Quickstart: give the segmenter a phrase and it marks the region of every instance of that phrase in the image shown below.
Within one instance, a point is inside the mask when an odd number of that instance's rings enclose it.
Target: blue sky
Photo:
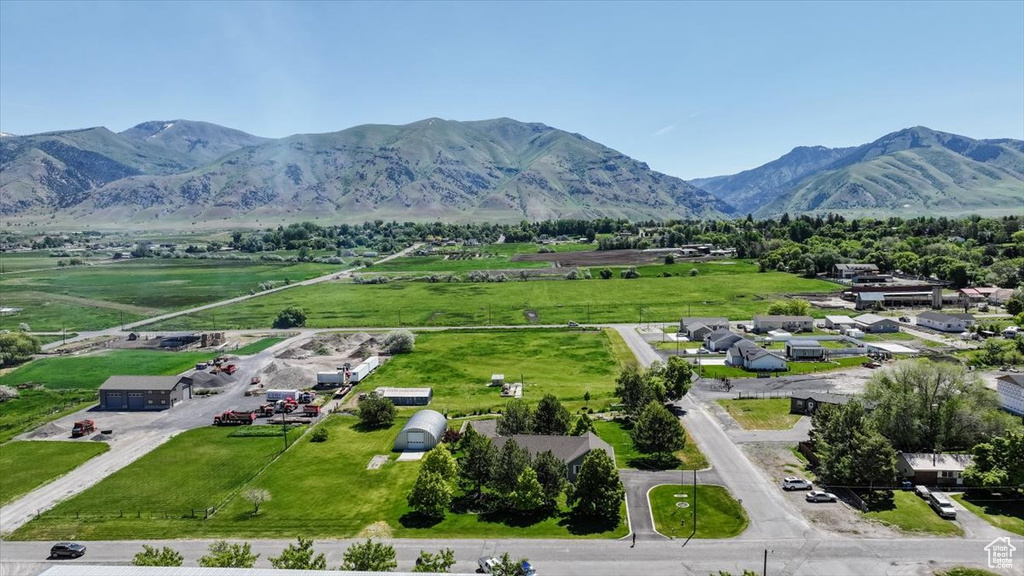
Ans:
[[[209,121],[268,137],[337,130],[364,123],[402,124],[429,117],[469,120],[506,116],[578,132],[673,175],[688,178],[735,172],[765,163],[800,145],[846,146],[863,143],[900,128],[919,125],[979,138],[1024,137],[1024,2],[694,3],[240,3],[114,3],[16,2],[0,1],[0,130],[19,134],[100,125],[119,131],[146,120],[192,119]]]

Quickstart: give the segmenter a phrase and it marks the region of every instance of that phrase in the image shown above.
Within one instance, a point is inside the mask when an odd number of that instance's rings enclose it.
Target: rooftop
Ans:
[[[376,394],[387,397],[419,397],[432,394],[432,389],[428,387],[424,388],[408,388],[386,387],[379,387],[374,390]]]
[[[818,340],[810,339],[793,339],[788,342],[788,347],[820,347],[821,345]]]
[[[798,393],[792,393],[792,398],[803,400],[813,400],[818,403],[845,404],[852,400],[853,396],[820,392]]]
[[[870,325],[878,323],[884,321],[894,321],[893,319],[875,314],[868,313],[860,315],[854,318],[854,320],[861,323]]]
[[[756,323],[758,321],[791,322],[812,322],[813,318],[809,316],[774,315],[755,315],[753,319]]]
[[[997,377],[997,380],[1022,387],[1024,387],[1024,374],[1008,374]]]
[[[99,390],[171,390],[184,378],[177,376],[116,376],[111,376],[100,386]]]
[[[924,453],[901,453],[900,455],[914,471],[939,471],[943,470],[962,471],[973,462],[973,457],[969,454],[946,454]]]
[[[933,311],[926,311],[918,314],[917,317],[939,322],[950,322],[954,320],[968,320],[973,321],[974,317],[969,314],[949,314]]]
[[[511,438],[534,457],[538,454],[545,451],[551,451],[555,457],[565,462],[569,462],[594,449],[601,449],[614,459],[614,452],[611,446],[589,431],[582,436],[536,435],[515,435],[511,437],[494,437],[495,446],[499,449]]]

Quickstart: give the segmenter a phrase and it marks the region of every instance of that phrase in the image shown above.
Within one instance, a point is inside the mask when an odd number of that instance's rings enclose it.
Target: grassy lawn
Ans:
[[[913,492],[897,490],[894,494],[894,506],[884,510],[874,510],[864,513],[866,517],[894,527],[900,530],[911,533],[915,532],[946,536],[958,536],[963,534],[962,529],[954,522],[940,518],[928,505],[923,499],[917,496]]]
[[[632,424],[622,421],[595,420],[594,424],[597,435],[612,446],[615,452],[616,462],[617,467],[621,469],[637,468],[642,469],[650,467],[645,457],[634,446],[629,431]],[[708,461],[686,430],[686,444],[683,450],[676,453],[679,463],[676,469],[706,469],[709,465]]]
[[[365,271],[382,273],[391,272],[434,272],[459,273],[477,270],[498,270],[532,268],[550,268],[551,264],[547,262],[514,262],[508,256],[497,255],[463,259],[450,259],[443,256],[412,256],[396,258],[387,262],[367,267]]]
[[[339,270],[338,265],[217,259],[140,259],[111,265],[77,267],[3,276],[0,281],[5,306],[25,308],[21,313],[0,317],[0,329],[16,329],[19,322],[26,322],[37,331],[80,330],[100,329],[135,320],[165,312],[246,294],[264,282],[298,281]]]
[[[624,346],[616,348],[605,332],[562,330],[515,330],[453,331],[418,334],[414,352],[393,357],[355,391],[366,392],[380,386],[412,387],[431,386],[434,393],[430,408],[440,411],[446,410],[454,414],[501,409],[508,400],[500,397],[500,388],[487,386],[493,373],[503,373],[507,382],[518,382],[522,375],[526,381],[523,400],[534,405],[547,393],[555,394],[571,412],[584,405],[584,392],[589,391],[591,395],[590,406],[598,408],[611,403],[621,354],[628,353]]]
[[[937,576],[999,576],[998,574],[985,569],[965,567],[955,567],[951,569],[934,573]]]
[[[92,458],[108,450],[109,446],[102,442],[21,441],[8,443],[0,445],[0,506],[66,473]]]
[[[97,402],[97,394],[94,390],[37,388],[35,389],[20,390],[17,398],[0,403],[0,443],[6,442],[25,431],[35,428],[47,422],[79,410]]]
[[[307,309],[307,327],[424,326],[519,325],[534,323],[563,324],[571,320],[579,322],[631,322],[639,320],[641,309],[643,318],[652,321],[674,321],[689,304],[695,313],[743,319],[764,311],[767,300],[783,293],[835,291],[839,286],[824,281],[804,279],[785,273],[759,273],[754,272],[686,277],[565,281],[561,280],[513,281],[501,283],[455,283],[393,282],[383,285],[361,285],[333,282],[301,287],[217,309],[217,324],[220,329],[269,327],[280,310],[291,305]],[[209,328],[213,323],[212,310],[157,323],[152,329],[184,330]]]
[[[11,372],[0,377],[0,385],[14,386],[25,383],[41,383],[47,388],[56,389],[65,388],[96,389],[111,375],[174,375],[192,368],[196,362],[211,359],[211,352],[174,352],[155,350],[113,350],[93,355],[42,358],[28,363]]]
[[[904,332],[895,332],[891,333],[871,334],[865,334],[860,340],[868,342],[908,341],[911,341],[919,339],[915,336]]]
[[[62,257],[49,257],[50,250],[36,250],[36,251],[12,253],[4,252],[0,253],[0,274],[8,274],[30,270],[52,268],[58,268],[58,261],[62,260],[66,263],[72,258],[78,258],[89,264],[110,260],[110,255],[104,254],[88,258],[82,253],[74,253],[70,256]]]
[[[792,428],[800,419],[800,415],[790,414],[790,398],[769,398],[767,399],[725,399],[717,401],[744,429],[753,430],[783,430]]]
[[[656,528],[659,533],[674,538],[688,538],[692,533],[694,538],[711,539],[731,538],[741,534],[748,526],[749,520],[743,508],[724,487],[709,485],[697,485],[696,490],[697,523],[695,535],[693,523],[694,487],[690,485],[662,485],[654,488],[648,494]],[[688,503],[691,507],[681,508],[676,505],[679,501]],[[675,494],[685,494],[686,498],[677,498]]]
[[[1024,536],[1024,500],[1012,500],[992,499],[983,495],[974,495],[958,494],[951,496],[970,511],[998,528]]]
[[[230,437],[235,428],[206,427],[185,432],[73,498],[59,504],[51,511],[24,526],[15,533],[16,539],[107,539],[170,538],[208,534],[213,522],[203,520],[203,508],[222,505],[282,451],[284,441],[279,437]],[[295,493],[297,497],[307,498],[313,495],[290,488],[272,495],[287,500],[287,492]],[[297,480],[308,475],[306,470],[292,470]],[[190,517],[194,508],[197,518]]]
[[[34,334],[32,335],[44,345],[52,342],[61,341],[65,339],[70,339],[76,337],[78,333],[69,333],[65,334]]]
[[[269,338],[265,338],[249,344],[233,351],[233,354],[240,355],[250,355],[258,353],[285,340],[285,338],[277,337],[271,337]]]

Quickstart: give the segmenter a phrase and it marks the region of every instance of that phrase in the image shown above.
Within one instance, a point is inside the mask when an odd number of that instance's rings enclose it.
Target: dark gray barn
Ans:
[[[118,411],[134,411],[163,410],[171,407],[187,398],[191,398],[191,380],[185,377],[175,376],[110,376],[99,388],[100,409]]]

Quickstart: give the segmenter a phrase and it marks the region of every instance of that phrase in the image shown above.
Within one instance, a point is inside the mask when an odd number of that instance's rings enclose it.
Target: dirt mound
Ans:
[[[101,433],[96,435],[91,438],[92,441],[109,441],[113,438],[112,437],[111,435],[103,434]]]
[[[362,356],[376,354],[379,350],[379,343],[373,335],[361,332],[348,334],[338,333],[317,335],[300,345],[284,351],[278,355],[279,358],[288,359],[305,359],[314,356],[350,356],[357,352],[365,352]]]
[[[367,538],[388,539],[392,538],[392,528],[384,521],[377,521],[367,526],[358,534],[358,538]]]
[[[65,435],[70,434],[68,430],[55,423],[51,422],[38,428],[29,435],[29,438],[47,438],[60,435]]]
[[[274,361],[261,372],[261,380],[265,388],[288,389],[300,389],[312,387],[317,381],[317,369],[293,365],[280,361]]]

